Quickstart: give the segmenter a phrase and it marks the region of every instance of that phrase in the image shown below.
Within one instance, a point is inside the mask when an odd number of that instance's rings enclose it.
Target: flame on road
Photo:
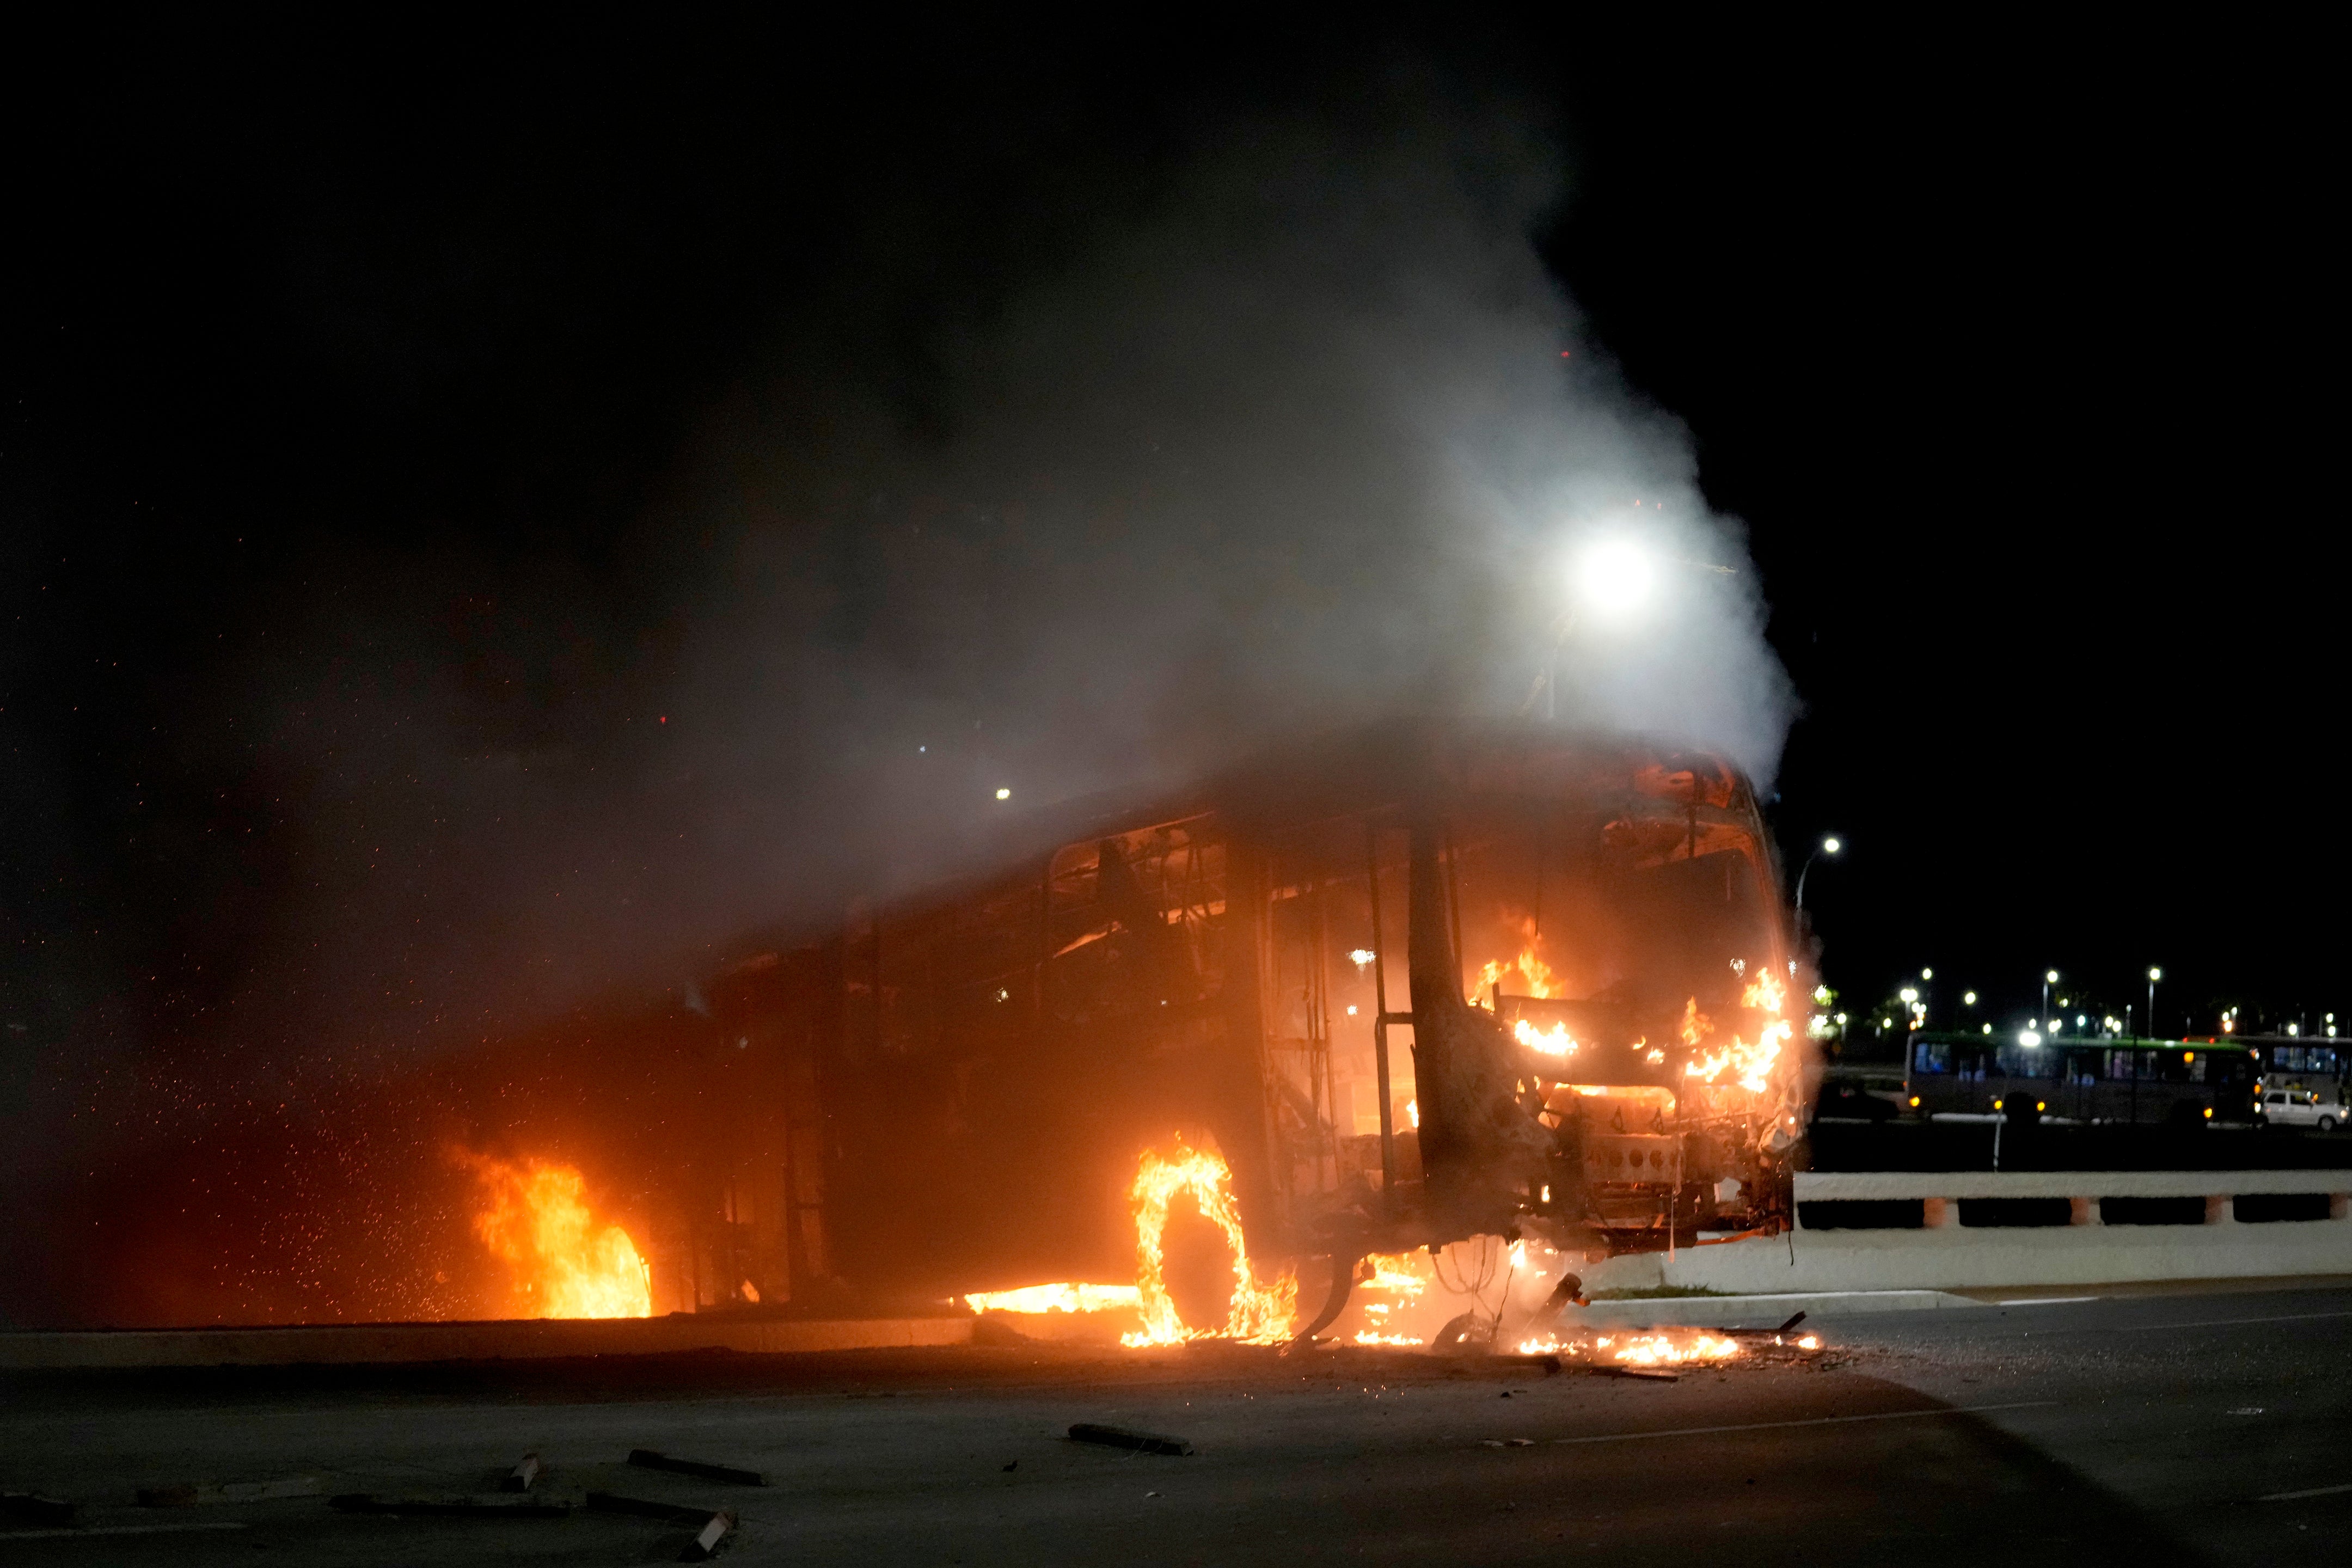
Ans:
[[[1207,1337],[1255,1343],[1270,1343],[1288,1339],[1296,1321],[1297,1279],[1288,1273],[1271,1282],[1259,1280],[1248,1254],[1228,1165],[1219,1154],[1192,1149],[1178,1139],[1169,1153],[1149,1149],[1142,1153],[1129,1194],[1138,1237],[1139,1295],[1145,1326],[1121,1337],[1129,1346],[1163,1345]],[[1180,1194],[1189,1195],[1202,1216],[1217,1227],[1233,1255],[1234,1285],[1223,1326],[1210,1331],[1185,1325],[1165,1287],[1163,1237],[1171,1205]]]
[[[585,1199],[585,1181],[578,1167],[533,1159],[520,1163],[460,1150],[452,1152],[455,1162],[472,1171],[480,1185],[483,1205],[475,1215],[472,1228],[491,1254],[508,1266],[515,1284],[520,1315],[541,1318],[620,1318],[651,1316],[650,1273],[628,1232],[614,1224],[599,1226]]]
[[[1036,1314],[1049,1312],[1088,1313],[1139,1306],[1141,1295],[1139,1286],[1077,1283],[1052,1283],[1003,1291],[966,1293],[964,1300],[974,1311],[999,1311]]]

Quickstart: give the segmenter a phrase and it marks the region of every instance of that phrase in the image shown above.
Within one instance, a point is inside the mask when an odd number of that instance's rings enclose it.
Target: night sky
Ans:
[[[1276,733],[1523,688],[1550,521],[1524,433],[1607,428],[1570,453],[1636,452],[1618,489],[1674,497],[1679,451],[1773,652],[1717,694],[1752,719],[1790,869],[1826,830],[1850,845],[1808,885],[1828,978],[1864,1008],[1923,966],[2021,1018],[2051,965],[2094,1007],[2138,1004],[2147,964],[2167,968],[2158,1022],[2204,1032],[2225,1004],[2277,1024],[2343,1006],[2345,844],[2332,819],[2343,667],[2334,186],[2315,49],[2288,37],[1637,26],[1571,19],[1548,25],[1084,33],[1045,26],[333,35],[168,27],[57,39],[12,61],[0,377],[0,1115],[19,1183],[88,1155],[110,1092],[152,1068],[251,1086],[320,1056],[361,1063],[455,1050],[610,989],[672,986],[739,942],[973,851],[1003,784],[1023,801],[1186,772]],[[1398,430],[1441,433],[1500,520],[1475,538],[1426,520]]]

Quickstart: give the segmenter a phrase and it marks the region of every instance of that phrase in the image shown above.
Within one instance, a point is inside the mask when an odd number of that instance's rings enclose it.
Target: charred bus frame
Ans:
[[[1332,1260],[1328,1322],[1363,1256],[1528,1230],[1570,1251],[1662,1249],[1789,1224],[1788,1150],[1802,1127],[1801,1038],[1780,1016],[1780,998],[1809,988],[1752,788],[1722,759],[1636,738],[1528,727],[1425,723],[1370,728],[1263,757],[1188,789],[1128,802],[1082,801],[1027,820],[988,872],[856,910],[828,939],[761,961],[757,1001],[769,1037],[789,1043],[786,1172],[773,1205],[798,1285],[831,1278],[870,1298],[929,1296],[1126,1271],[1135,1253],[1125,1194],[1140,1152],[1177,1135],[1214,1145],[1228,1163],[1254,1254]]]

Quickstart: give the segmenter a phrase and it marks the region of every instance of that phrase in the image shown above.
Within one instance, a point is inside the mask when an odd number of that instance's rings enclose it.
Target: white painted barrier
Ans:
[[[2352,1273],[2352,1171],[1799,1173],[1795,1182],[1798,1205],[1837,1201],[1913,1200],[1922,1202],[1926,1225],[1920,1229],[1800,1229],[1790,1235],[1616,1258],[1583,1269],[1588,1289],[1700,1288],[1744,1295],[1862,1290],[1943,1289]],[[1985,1199],[2064,1198],[2073,1202],[2073,1225],[2042,1227],[1972,1226],[1960,1223],[1959,1203]],[[2203,1198],[2203,1225],[2101,1224],[2100,1200],[2108,1198]],[[2242,1195],[2327,1194],[2331,1218],[2241,1224],[2232,1217],[2233,1200]]]

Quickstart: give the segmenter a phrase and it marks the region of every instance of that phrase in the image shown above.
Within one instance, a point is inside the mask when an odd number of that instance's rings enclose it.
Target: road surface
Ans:
[[[483,1493],[528,1450],[547,1465],[535,1492],[562,1500],[596,1489],[739,1514],[724,1559],[749,1563],[2347,1563],[2352,1552],[2352,1282],[2053,1299],[2095,1291],[2019,1291],[2025,1302],[1824,1321],[1825,1353],[1811,1364],[1738,1364],[1663,1384],[1402,1352],[1271,1353],[1214,1346],[1151,1353],[1020,1345],[781,1358],[727,1355],[510,1366],[15,1376],[0,1394],[0,1486],[80,1500],[74,1526],[0,1519],[0,1557],[10,1563],[623,1563],[675,1560],[693,1532],[683,1524],[583,1511],[551,1519],[385,1517],[332,1510],[331,1493],[408,1497]],[[136,1488],[309,1479],[319,1494],[136,1507]],[[1064,1434],[1083,1420],[1180,1435],[1198,1452],[1168,1458],[1072,1443]],[[753,1489],[627,1467],[638,1447],[760,1470],[770,1484]]]

